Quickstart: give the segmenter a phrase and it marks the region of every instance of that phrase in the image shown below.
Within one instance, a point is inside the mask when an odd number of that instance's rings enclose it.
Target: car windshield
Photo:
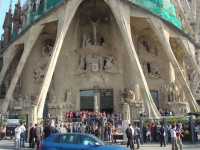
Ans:
[[[69,144],[76,144],[76,135],[72,134],[63,134],[65,135],[60,135],[56,138],[54,142],[56,143]]]
[[[80,138],[78,143],[80,144],[87,145],[100,145],[98,146],[103,145],[105,144],[100,140],[97,138],[93,136],[85,135],[81,135],[79,136]]]

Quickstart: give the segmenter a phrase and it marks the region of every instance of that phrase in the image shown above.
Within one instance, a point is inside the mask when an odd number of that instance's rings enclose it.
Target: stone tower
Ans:
[[[11,4],[9,9],[10,10],[6,13],[4,22],[3,26],[4,32],[4,44],[5,46],[8,45],[11,40],[12,36],[11,38],[12,34],[11,36],[12,30],[12,11]]]
[[[18,0],[18,2],[19,3],[15,4],[15,8],[13,16],[13,36],[16,37],[17,33],[19,33],[20,30],[22,26],[22,11],[21,7],[20,0]]]

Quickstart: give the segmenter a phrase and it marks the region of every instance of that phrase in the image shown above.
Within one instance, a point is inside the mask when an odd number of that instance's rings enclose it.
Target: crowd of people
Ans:
[[[182,144],[183,132],[182,126],[179,122],[179,124],[174,124],[170,127],[172,128],[168,128],[162,124],[160,128],[159,126],[159,130],[158,134],[159,134],[160,147],[166,147],[167,143],[168,136],[167,135],[169,134],[171,140],[172,150],[182,150],[183,148]],[[140,144],[143,144],[143,142],[148,142],[143,139],[149,139],[151,142],[151,139],[155,138],[155,130],[157,128],[155,124],[152,126],[150,127],[149,125],[149,130],[147,131],[145,135],[142,135],[145,133],[137,126],[132,126],[130,123],[126,130],[127,142],[127,147],[130,147],[131,150],[134,150],[134,146],[135,142],[137,146],[136,148],[138,149],[140,148]],[[153,139],[155,140],[157,139]]]
[[[116,133],[116,129],[120,123],[121,121],[121,115],[119,114],[108,114],[104,112],[103,113],[95,112],[83,111],[81,112],[70,112],[66,113],[65,122],[60,122],[56,120],[58,119],[51,119],[50,115],[46,122],[44,122],[44,126],[38,125],[39,124],[32,125],[29,131],[29,142],[30,148],[34,148],[35,146],[39,148],[39,145],[42,139],[48,137],[50,134],[55,133],[72,133],[76,132],[83,133],[87,133],[92,134],[101,139],[109,142],[116,141],[115,137]]]
[[[117,142],[118,139],[121,143],[127,141],[127,146],[134,150],[135,143],[138,150],[141,144],[153,142],[160,142],[160,147],[165,146],[171,142],[172,150],[177,150],[178,147],[182,150],[182,146],[183,130],[182,124],[163,124],[159,122],[150,121],[142,126],[139,122],[134,122],[133,125],[129,124],[123,125],[122,117],[120,113],[112,114],[108,114],[106,113],[82,111],[83,112],[70,112],[66,113],[65,117],[65,121],[61,122],[54,118],[49,117],[46,121],[41,124],[32,124],[28,131],[27,131],[23,123],[15,128],[15,134],[16,148],[24,147],[25,139],[29,138],[29,144],[30,148],[35,148],[39,149],[40,142],[51,134],[54,133],[73,133],[75,132],[92,134],[106,142]],[[195,127],[195,132],[197,130]]]

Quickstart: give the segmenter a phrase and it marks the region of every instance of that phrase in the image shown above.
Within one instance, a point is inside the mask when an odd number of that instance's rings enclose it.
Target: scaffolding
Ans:
[[[169,22],[175,26],[176,27],[182,30],[183,29],[181,20],[177,17],[176,9],[175,5],[170,1],[172,0],[129,0],[130,2],[143,8],[150,11],[151,12],[156,15]]]

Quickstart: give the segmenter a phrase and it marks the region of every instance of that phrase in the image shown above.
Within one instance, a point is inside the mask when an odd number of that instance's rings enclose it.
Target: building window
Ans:
[[[147,64],[147,69],[148,73],[151,73],[151,66],[149,62]]]

